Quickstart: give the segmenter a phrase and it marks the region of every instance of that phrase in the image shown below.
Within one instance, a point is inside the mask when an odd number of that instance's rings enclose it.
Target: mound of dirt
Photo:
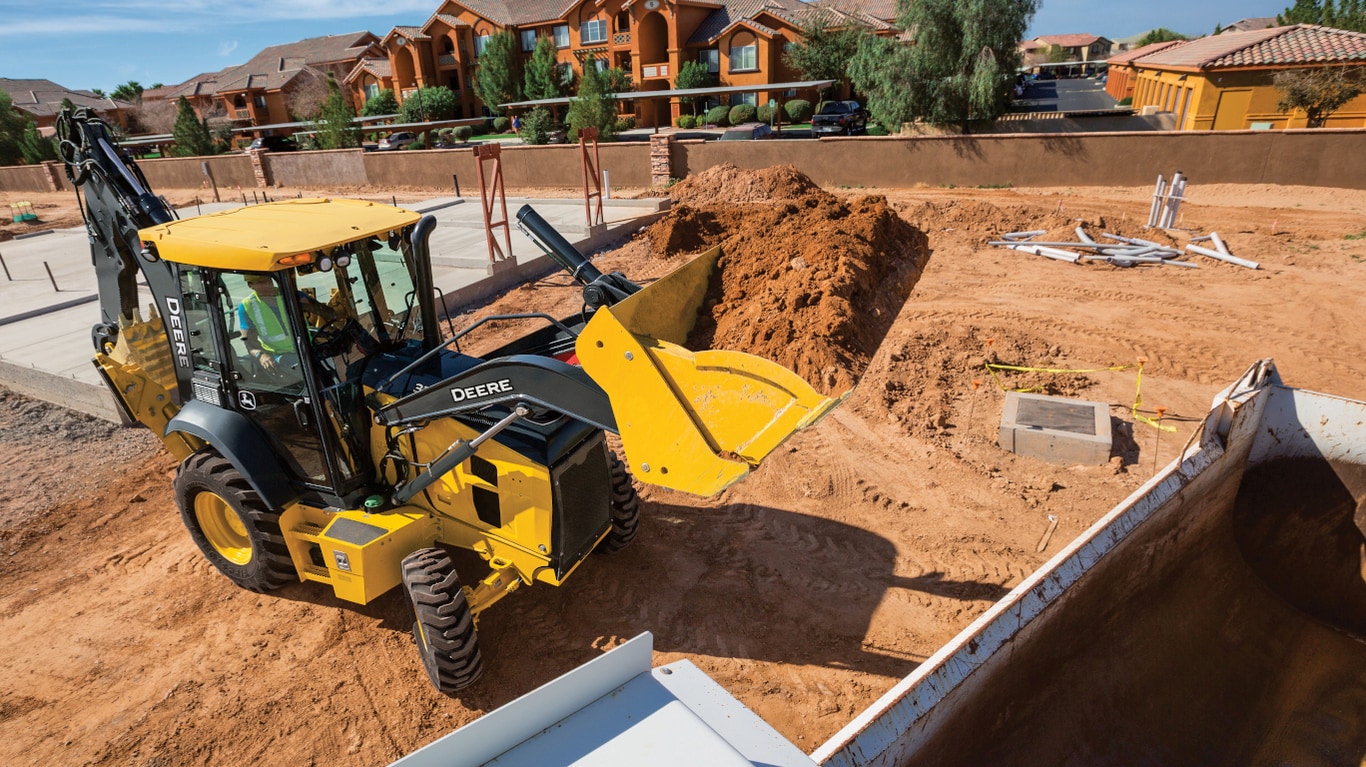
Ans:
[[[728,162],[710,168],[675,185],[669,191],[669,195],[675,204],[697,207],[712,207],[730,204],[763,203],[796,199],[815,193],[825,194],[815,183],[791,165],[775,166],[756,171],[740,168]]]
[[[882,196],[872,196],[846,201],[824,191],[790,166],[749,171],[723,164],[679,184],[679,207],[645,231],[654,253],[665,257],[694,252],[720,244],[723,251],[689,344],[690,348],[717,348],[752,353],[792,369],[825,394],[843,394],[859,379],[918,279],[929,256],[926,235],[900,218]]]

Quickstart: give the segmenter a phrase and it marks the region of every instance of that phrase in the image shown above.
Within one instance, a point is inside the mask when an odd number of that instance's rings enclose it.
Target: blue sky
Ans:
[[[0,77],[47,79],[72,89],[101,88],[107,92],[132,79],[149,88],[154,83],[175,84],[201,73],[243,63],[264,47],[316,36],[368,30],[382,36],[396,25],[420,25],[438,8],[437,0],[67,0],[0,0]],[[1166,27],[1192,36],[1210,33],[1215,26],[1246,17],[1273,16],[1292,4],[1292,0],[1045,0],[1030,29],[1030,36],[1085,32],[1117,39],[1158,27]]]

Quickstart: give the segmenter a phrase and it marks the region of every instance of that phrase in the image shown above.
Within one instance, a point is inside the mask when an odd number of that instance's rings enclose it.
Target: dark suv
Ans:
[[[834,134],[852,135],[861,132],[866,132],[867,122],[867,113],[857,101],[829,101],[821,103],[811,120],[811,132],[816,136]]]

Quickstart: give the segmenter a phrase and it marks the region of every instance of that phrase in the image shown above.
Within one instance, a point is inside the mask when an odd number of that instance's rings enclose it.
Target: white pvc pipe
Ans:
[[[1226,255],[1231,255],[1229,250],[1219,236],[1217,232],[1211,232],[1210,237],[1217,250]]]
[[[1194,245],[1188,244],[1185,250],[1251,269],[1259,269],[1259,263],[1209,249]]]
[[[1075,263],[1080,259],[1080,255],[1057,249],[1042,246],[1016,245],[1013,249],[1029,253],[1046,257],[1051,259]]]
[[[1156,226],[1159,210],[1165,189],[1164,178],[1159,174],[1154,192],[1153,199],[1150,210],[1150,214],[1147,225],[1149,227]]]

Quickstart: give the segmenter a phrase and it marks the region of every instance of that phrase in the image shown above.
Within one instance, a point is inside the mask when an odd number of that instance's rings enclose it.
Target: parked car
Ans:
[[[246,151],[253,151],[264,150],[276,152],[293,151],[299,148],[296,142],[291,137],[277,136],[265,136],[253,140]]]
[[[771,127],[766,123],[752,122],[729,128],[723,132],[720,140],[725,141],[770,139],[774,137],[774,133]]]
[[[415,133],[407,131],[397,131],[390,134],[380,140],[378,144],[378,149],[382,151],[395,150],[403,149],[417,140]]]
[[[866,132],[867,122],[867,113],[857,101],[828,101],[821,103],[811,120],[811,131],[814,136],[837,134],[852,135],[858,132]]]

